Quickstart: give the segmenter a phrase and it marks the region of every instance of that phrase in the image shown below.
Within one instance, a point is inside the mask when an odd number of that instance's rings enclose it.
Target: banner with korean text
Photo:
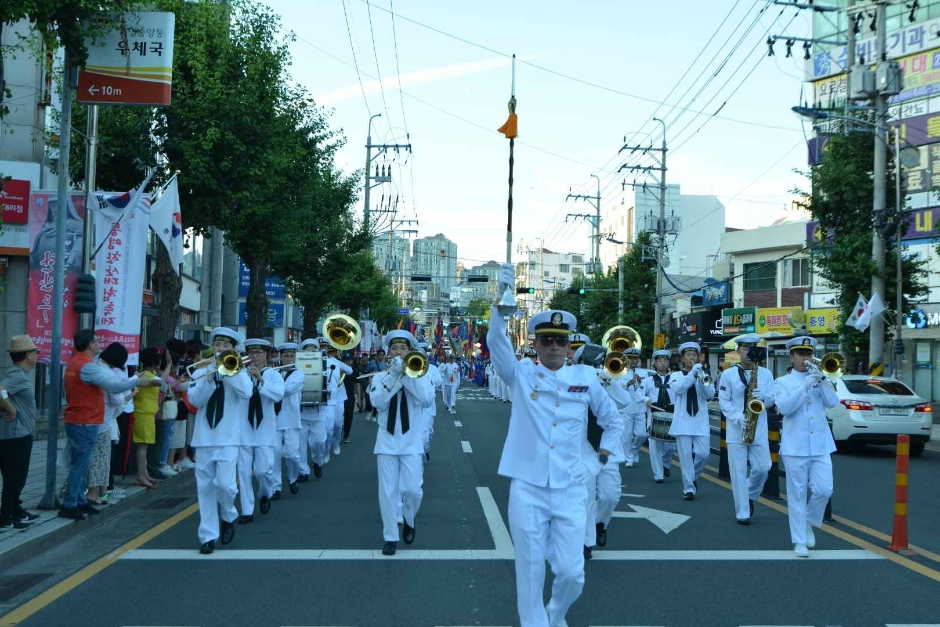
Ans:
[[[811,334],[817,335],[830,334],[836,334],[840,317],[840,312],[838,308],[811,308],[806,311],[806,323],[807,331]]]
[[[29,221],[29,267],[27,332],[39,350],[39,361],[49,363],[51,350],[56,229],[56,212],[60,209],[56,192],[36,191],[30,194]],[[72,193],[66,206],[65,260],[65,273],[62,330],[61,359],[64,364],[71,359],[73,352],[73,338],[78,326],[77,314],[72,308],[72,298],[82,266],[84,203],[84,193]]]
[[[95,259],[96,279],[96,333],[103,349],[113,342],[123,343],[128,352],[127,365],[137,365],[140,348],[142,303],[150,212],[150,196],[142,195],[136,207],[132,206],[137,194],[133,191],[119,194],[95,193],[94,222],[98,250]]]
[[[805,318],[802,308],[796,307],[779,307],[775,308],[758,308],[757,313],[757,320],[756,333],[761,334],[774,332],[784,335],[792,335],[802,330],[805,325]]]

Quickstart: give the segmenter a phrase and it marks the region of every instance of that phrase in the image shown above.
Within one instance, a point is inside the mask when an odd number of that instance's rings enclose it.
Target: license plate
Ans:
[[[891,408],[883,407],[878,410],[880,415],[909,415],[909,408]]]

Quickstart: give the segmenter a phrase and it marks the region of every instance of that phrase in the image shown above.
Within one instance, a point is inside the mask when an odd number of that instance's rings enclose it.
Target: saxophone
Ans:
[[[753,444],[756,434],[756,430],[760,414],[764,412],[765,408],[763,401],[751,397],[753,392],[757,388],[758,382],[758,366],[755,362],[751,371],[751,377],[747,389],[745,399],[744,425],[742,437],[743,443],[748,445]]]

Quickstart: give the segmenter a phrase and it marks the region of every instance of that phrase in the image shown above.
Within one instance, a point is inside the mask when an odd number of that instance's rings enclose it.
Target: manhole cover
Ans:
[[[9,601],[24,591],[27,590],[50,576],[50,573],[38,573],[34,574],[7,576],[0,576],[0,602],[4,602]]]
[[[190,499],[188,497],[166,497],[155,500],[144,508],[149,510],[158,509],[170,509],[176,507]]]

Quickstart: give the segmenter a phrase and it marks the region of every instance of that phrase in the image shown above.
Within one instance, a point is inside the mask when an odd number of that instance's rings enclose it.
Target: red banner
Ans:
[[[24,180],[13,179],[4,184],[0,193],[0,205],[2,205],[2,220],[4,224],[27,224],[28,220],[28,205],[30,189],[30,181]]]
[[[28,296],[27,332],[39,349],[39,358],[44,364],[49,362],[51,349],[56,226],[56,213],[60,208],[55,192],[33,192],[30,196],[30,262]],[[78,326],[77,313],[72,310],[72,298],[78,277],[82,270],[84,193],[72,193],[67,207],[66,230],[66,254],[62,330],[62,346],[61,361],[67,363],[73,354],[73,338]]]

